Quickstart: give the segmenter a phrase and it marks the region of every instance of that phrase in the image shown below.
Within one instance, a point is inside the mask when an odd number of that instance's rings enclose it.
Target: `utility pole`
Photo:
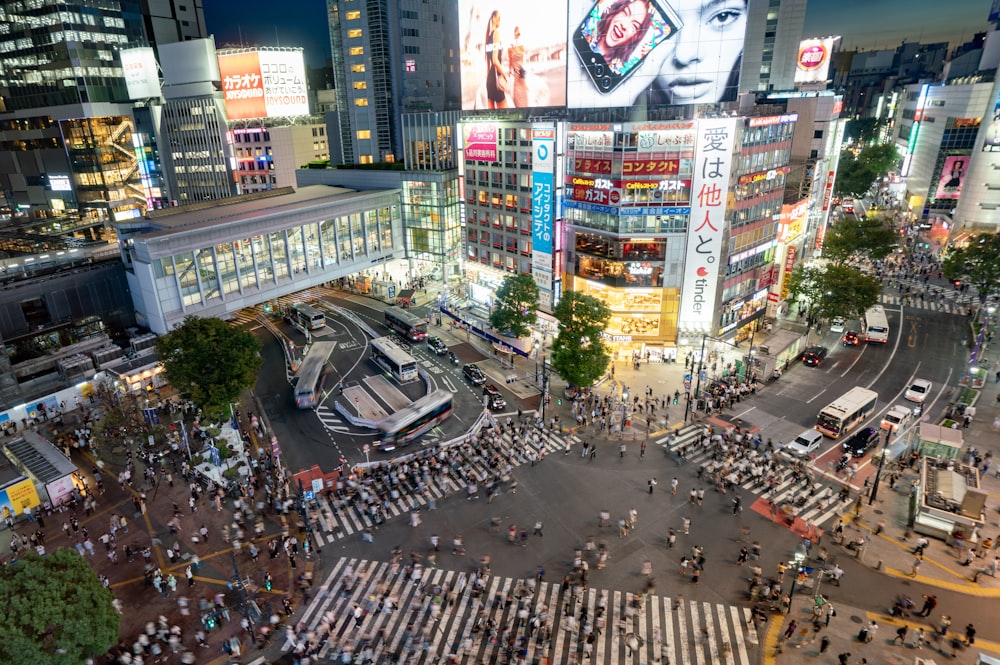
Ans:
[[[886,456],[887,456],[892,432],[892,427],[885,429],[885,439],[882,448],[881,455],[875,478],[872,487],[869,499],[869,505],[873,504],[877,497],[877,493],[879,488],[880,480]]]

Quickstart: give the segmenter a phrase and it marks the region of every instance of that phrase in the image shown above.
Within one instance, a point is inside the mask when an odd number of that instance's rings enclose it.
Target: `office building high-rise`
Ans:
[[[750,0],[740,84],[740,91],[779,91],[792,90],[799,44],[802,39],[807,0]]]

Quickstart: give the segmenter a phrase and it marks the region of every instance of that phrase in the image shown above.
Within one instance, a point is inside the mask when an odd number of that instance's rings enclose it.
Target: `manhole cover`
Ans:
[[[875,509],[873,512],[875,513],[873,514],[882,515],[883,513],[883,511],[879,509]]]

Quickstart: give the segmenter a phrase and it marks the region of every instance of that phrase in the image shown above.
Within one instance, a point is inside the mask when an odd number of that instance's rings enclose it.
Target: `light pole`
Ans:
[[[705,345],[707,338],[707,334],[703,333],[699,360],[694,394],[696,401],[700,392],[701,373],[704,366]],[[691,406],[691,393],[688,391],[687,405],[686,403],[684,420],[687,421]],[[693,364],[692,362],[692,369],[694,369]]]
[[[869,499],[869,505],[872,505],[876,499],[879,487],[880,479],[886,457],[888,453],[889,445],[892,433],[892,428],[890,427],[885,430],[886,433],[884,442],[882,448],[881,455],[875,478],[872,487]]]

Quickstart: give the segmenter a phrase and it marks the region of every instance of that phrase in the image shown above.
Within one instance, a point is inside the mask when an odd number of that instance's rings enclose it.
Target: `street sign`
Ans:
[[[685,390],[690,390],[692,385],[690,379],[685,379],[683,383]]]
[[[370,450],[370,445],[366,443],[366,444],[363,445],[363,452],[368,453]]]
[[[683,380],[686,382],[690,382],[693,378],[691,373],[684,373]]]
[[[314,500],[315,495],[313,491],[309,490],[305,490],[303,494],[303,499],[306,501],[310,501]]]
[[[316,478],[312,480],[312,490],[315,492],[321,492],[324,487],[324,482],[322,478]]]

